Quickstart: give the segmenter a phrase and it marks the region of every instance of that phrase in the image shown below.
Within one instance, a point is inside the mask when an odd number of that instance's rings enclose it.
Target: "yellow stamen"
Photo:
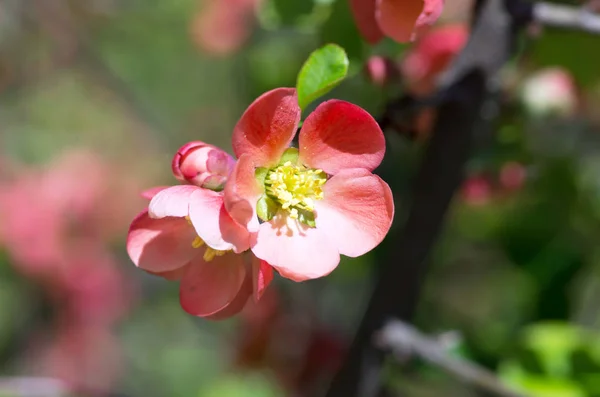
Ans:
[[[208,262],[213,260],[216,256],[222,256],[231,250],[227,250],[223,251],[212,249],[214,248],[207,247],[205,252],[203,256],[203,259]]]
[[[217,256],[223,256],[223,255],[232,250],[226,250],[222,251],[220,250],[216,250],[210,247],[206,247],[206,251],[204,252],[203,259],[208,262],[212,260]],[[205,242],[198,236],[196,236],[192,243],[192,247],[195,248],[199,248],[205,245]]]
[[[291,218],[297,219],[299,215],[297,211],[302,210],[311,212],[314,211],[314,201],[323,199],[323,194],[322,187],[325,183],[327,179],[325,173],[319,169],[310,169],[300,165],[295,165],[289,161],[270,170],[265,180],[266,192],[280,204],[282,208],[288,211]]]
[[[198,248],[202,247],[205,243],[199,236],[196,236],[192,243],[192,247],[194,248]]]

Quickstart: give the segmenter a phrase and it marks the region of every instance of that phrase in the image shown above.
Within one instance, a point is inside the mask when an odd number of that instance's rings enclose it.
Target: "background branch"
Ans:
[[[576,7],[552,3],[543,2],[533,3],[532,15],[533,20],[543,25],[548,26],[581,30],[595,34],[600,34],[600,15],[592,12],[584,7]]]
[[[405,357],[415,355],[452,375],[462,381],[494,395],[504,397],[525,397],[509,389],[498,379],[494,373],[472,362],[449,355],[443,345],[435,340],[424,335],[415,328],[408,324],[398,320],[391,320],[386,323],[381,331],[375,334],[374,343],[381,348],[389,350],[398,357]]]

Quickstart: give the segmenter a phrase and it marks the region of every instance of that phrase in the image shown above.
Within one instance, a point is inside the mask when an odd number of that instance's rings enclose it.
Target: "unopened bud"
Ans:
[[[172,162],[172,168],[174,176],[178,179],[197,186],[213,190],[221,190],[225,183],[235,164],[235,160],[227,153],[218,148],[200,141],[193,141],[181,147],[175,155]]]

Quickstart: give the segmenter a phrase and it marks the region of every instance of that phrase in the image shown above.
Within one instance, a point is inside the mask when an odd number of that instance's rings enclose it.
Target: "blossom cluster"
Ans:
[[[111,240],[127,230],[125,221],[139,204],[134,179],[116,167],[112,167],[91,151],[79,149],[67,151],[54,162],[42,168],[25,166],[8,160],[3,165],[3,179],[0,183],[0,240],[16,270],[35,285],[43,297],[44,304],[51,308],[53,314],[47,330],[28,339],[28,343],[35,347],[28,371],[62,379],[72,391],[96,393],[106,391],[119,376],[120,347],[113,333],[114,327],[127,311],[132,297],[133,286],[121,271],[110,246]]]
[[[191,314],[212,319],[226,318],[241,311],[251,294],[257,301],[273,278],[274,271],[295,282],[323,277],[333,271],[340,262],[340,254],[352,257],[363,255],[378,245],[389,231],[394,213],[393,197],[389,185],[371,172],[381,163],[386,148],[382,131],[369,113],[354,104],[338,100],[325,101],[305,119],[299,132],[301,113],[295,88],[278,88],[263,94],[250,105],[234,128],[232,143],[235,159],[220,149],[200,141],[188,143],[175,154],[172,164],[173,174],[183,184],[152,189],[145,193],[150,200],[148,208],[138,215],[131,224],[127,245],[128,252],[133,262],[145,271],[170,279],[180,280],[180,301],[183,308]],[[297,134],[297,145],[292,144]]]

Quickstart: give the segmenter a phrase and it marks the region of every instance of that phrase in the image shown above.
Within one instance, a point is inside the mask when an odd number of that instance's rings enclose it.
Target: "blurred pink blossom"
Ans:
[[[444,0],[349,0],[356,23],[363,37],[371,44],[376,44],[385,36],[402,43],[412,41],[434,24],[441,14],[444,6]]]
[[[67,382],[78,392],[92,391],[96,394],[107,390],[119,374],[118,365],[119,346],[111,334],[112,327],[129,308],[135,288],[122,272],[110,249],[110,243],[126,232],[128,219],[143,202],[133,175],[129,175],[117,164],[109,164],[93,153],[84,149],[65,152],[48,166],[33,167],[12,164],[11,170],[0,183],[0,241],[10,256],[16,269],[39,285],[53,308],[56,333],[44,336],[37,361],[41,361],[43,374],[58,377]]]
[[[246,41],[250,37],[252,28],[254,24],[256,10],[262,0],[205,0],[200,12],[194,17],[191,27],[191,32],[193,40],[201,49],[209,53],[217,55],[227,55],[239,49]]]
[[[428,32],[417,41],[403,60],[401,65],[402,73],[407,82],[409,90],[414,94],[422,96],[430,94],[436,88],[436,81],[441,73],[445,70],[465,45],[468,37],[468,27],[464,24],[456,24],[437,27]]]
[[[483,205],[488,203],[492,196],[492,187],[490,182],[485,176],[472,176],[465,180],[463,183],[461,194],[464,201],[471,205]]]
[[[527,177],[527,171],[525,167],[521,164],[515,161],[511,161],[504,164],[501,168],[499,176],[500,183],[502,187],[510,191],[515,191],[520,189],[524,184]]]
[[[578,102],[576,88],[574,80],[570,73],[566,70],[558,67],[548,68],[536,72],[525,81],[521,92],[521,96],[523,103],[528,111],[536,116],[543,116],[553,114],[563,116],[568,116],[575,112]]]

